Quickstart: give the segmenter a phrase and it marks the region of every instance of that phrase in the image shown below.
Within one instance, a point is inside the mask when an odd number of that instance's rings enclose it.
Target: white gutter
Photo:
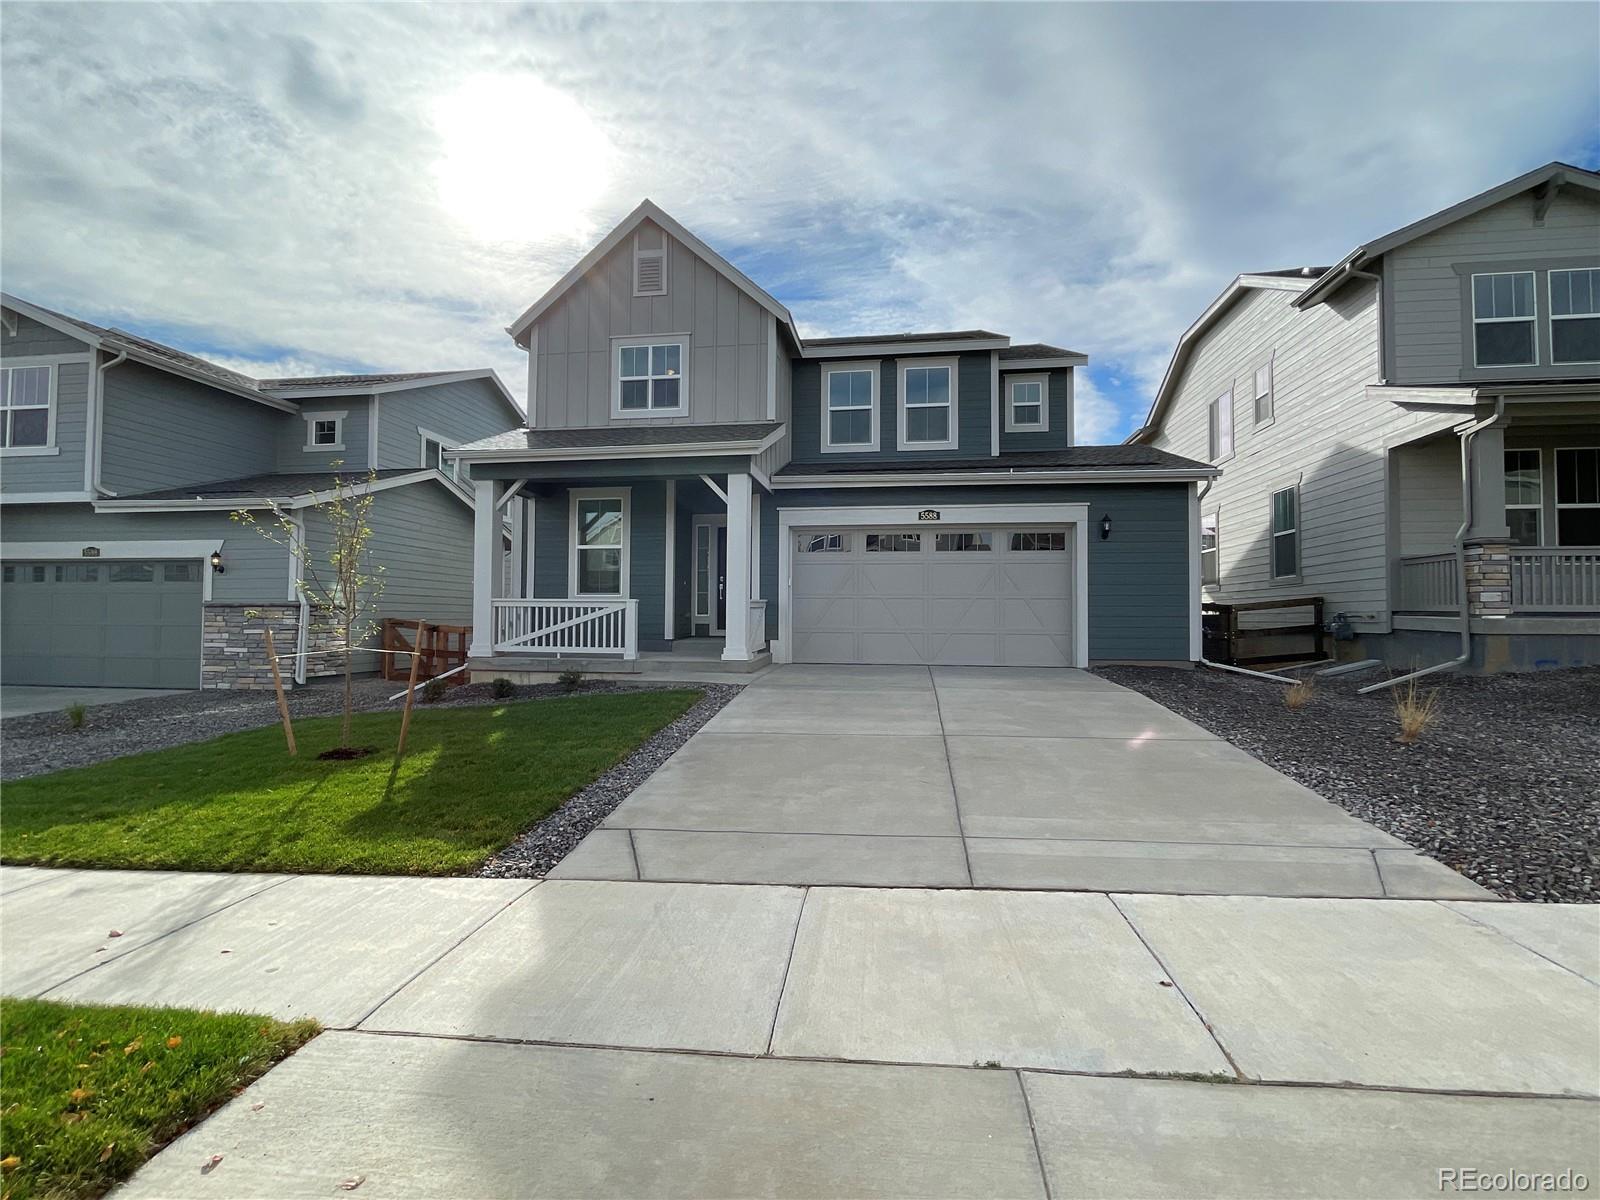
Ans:
[[[1464,539],[1474,520],[1474,494],[1471,457],[1471,443],[1478,433],[1502,419],[1504,414],[1504,397],[1497,397],[1495,413],[1476,422],[1461,432],[1462,490],[1464,519],[1454,538],[1458,589],[1458,612],[1460,623],[1461,653],[1451,660],[1358,689],[1357,695],[1390,688],[1417,678],[1464,665],[1471,656],[1470,601],[1465,566]]]

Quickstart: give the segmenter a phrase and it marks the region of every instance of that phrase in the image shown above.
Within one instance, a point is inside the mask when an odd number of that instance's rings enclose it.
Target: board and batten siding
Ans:
[[[1326,302],[1303,312],[1292,307],[1293,291],[1250,289],[1201,336],[1178,383],[1176,397],[1153,444],[1181,456],[1209,462],[1208,408],[1213,400],[1232,390],[1235,451],[1201,504],[1202,514],[1218,514],[1220,586],[1205,590],[1209,599],[1238,603],[1321,595],[1329,612],[1345,612],[1357,628],[1372,633],[1389,631],[1389,551],[1386,448],[1454,423],[1449,414],[1407,414],[1386,400],[1367,398],[1366,386],[1378,382],[1378,334],[1375,285],[1358,282],[1340,290]],[[1273,579],[1270,571],[1271,498],[1274,491],[1297,485],[1300,490],[1301,573],[1295,578]],[[1253,370],[1270,357],[1273,363],[1274,411],[1271,423],[1253,425]]]
[[[369,465],[369,441],[370,399],[364,395],[299,400],[300,414],[276,413],[273,418],[278,424],[276,470],[283,472],[314,472],[335,469],[332,464],[337,462],[342,471],[365,471]],[[307,450],[312,420],[334,416],[343,412],[340,429],[340,450],[321,449]]]
[[[1189,486],[1184,484],[1104,484],[1091,486],[1070,485],[806,489],[781,491],[765,500],[762,510],[761,593],[768,598],[768,635],[778,632],[776,596],[780,598],[778,529],[780,509],[852,506],[896,506],[950,508],[965,505],[1051,503],[1088,504],[1088,631],[1090,661],[1190,661],[1189,524]],[[1097,527],[1104,516],[1112,517],[1111,538],[1100,539]]]
[[[1535,221],[1533,196],[1524,193],[1391,250],[1384,259],[1390,371],[1390,382],[1398,384],[1454,383],[1463,379],[1490,383],[1498,374],[1518,381],[1567,374],[1594,375],[1593,368],[1518,367],[1486,371],[1474,368],[1472,347],[1465,337],[1469,313],[1463,313],[1463,276],[1456,266],[1484,264],[1494,269],[1540,269],[1536,293],[1541,363],[1548,364],[1548,296],[1542,271],[1547,264],[1600,266],[1600,201],[1573,189],[1560,190],[1540,224]]]
[[[655,297],[633,296],[633,236],[628,237],[584,275],[535,323],[530,358],[530,391],[535,398],[530,420],[535,428],[601,427],[616,424],[715,424],[766,420],[767,410],[767,312],[719,271],[665,231],[645,223],[666,241],[667,295]],[[612,418],[612,389],[615,370],[613,337],[685,335],[688,401],[685,416]]]
[[[381,394],[375,399],[378,449],[376,467],[380,469],[416,467],[421,464],[421,429],[440,436],[451,446],[458,446],[518,427],[521,423],[512,416],[494,384],[486,378],[420,387]]]
[[[792,462],[868,462],[990,457],[991,453],[991,360],[988,352],[968,352],[955,357],[947,354],[923,356],[936,359],[958,357],[955,426],[958,432],[958,447],[947,450],[903,449],[899,446],[898,390],[900,365],[917,365],[917,355],[879,360],[878,386],[878,450],[835,453],[822,451],[822,362],[809,359],[793,363],[792,426]]]
[[[4,546],[26,542],[62,542],[82,548],[117,541],[185,541],[221,539],[224,573],[212,576],[212,601],[226,603],[284,603],[292,594],[288,551],[221,512],[197,512],[96,514],[88,504],[6,506],[4,521]],[[271,516],[261,512],[257,518],[265,523]],[[82,557],[75,552],[68,559]]]
[[[110,492],[128,494],[163,489],[191,483],[238,478],[275,471],[280,423],[299,419],[235,395],[131,361],[105,371],[102,422],[101,482]]]

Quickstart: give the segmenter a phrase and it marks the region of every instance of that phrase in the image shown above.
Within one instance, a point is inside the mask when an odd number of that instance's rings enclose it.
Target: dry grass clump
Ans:
[[[1291,710],[1296,711],[1306,706],[1312,700],[1314,693],[1314,683],[1309,677],[1297,681],[1288,689],[1284,696],[1285,705]]]
[[[1412,679],[1394,693],[1395,713],[1399,728],[1396,740],[1403,744],[1414,744],[1437,719],[1440,693],[1438,688],[1423,691],[1418,688],[1417,681]]]

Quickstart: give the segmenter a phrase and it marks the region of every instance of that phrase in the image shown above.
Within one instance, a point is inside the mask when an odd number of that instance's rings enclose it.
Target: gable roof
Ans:
[[[292,400],[327,395],[371,394],[470,379],[488,379],[518,424],[525,416],[493,369],[345,375],[295,378],[255,379],[160,342],[114,327],[105,327],[38,305],[7,293],[0,293],[0,304],[92,346],[197,381],[286,412],[298,411]]]
[[[798,346],[800,339],[789,310],[681,224],[647,198],[643,201],[538,300],[506,329],[518,344],[526,347],[528,331],[538,319],[598,263],[615,249],[645,221],[649,220],[662,228],[704,260],[754,301],[784,324]]]
[[[1200,338],[1249,291],[1270,290],[1303,293],[1312,283],[1312,278],[1295,271],[1244,275],[1237,276],[1179,338],[1144,423],[1125,439],[1125,444],[1146,443],[1156,435],[1174,399],[1181,376]]]
[[[1349,278],[1351,271],[1393,249],[1530,190],[1545,189],[1545,196],[1550,199],[1563,187],[1572,187],[1600,194],[1600,174],[1556,160],[1357,247],[1326,272],[1293,303],[1304,309],[1325,300]]]

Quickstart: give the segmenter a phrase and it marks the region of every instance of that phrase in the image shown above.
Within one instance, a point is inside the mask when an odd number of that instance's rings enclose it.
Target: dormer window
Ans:
[[[899,436],[900,446],[905,449],[937,450],[957,448],[957,432],[954,408],[956,389],[956,361],[952,360],[902,360],[899,367]]]
[[[304,449],[308,452],[344,451],[342,432],[346,411],[333,412],[316,412],[304,414],[307,425],[307,435]]]
[[[635,234],[633,260],[633,294],[638,297],[665,296],[667,291],[665,234],[659,229],[646,224]]]
[[[1005,429],[1009,432],[1043,432],[1048,430],[1048,376],[1042,375],[1010,376],[1007,383],[1007,400]]]
[[[681,416],[686,410],[684,364],[687,357],[687,345],[682,342],[642,341],[618,346],[613,416]]]

